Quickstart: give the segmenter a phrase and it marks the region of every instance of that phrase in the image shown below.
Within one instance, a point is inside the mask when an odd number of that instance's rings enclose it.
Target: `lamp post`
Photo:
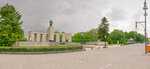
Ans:
[[[146,12],[144,13],[145,19],[145,54],[147,54],[147,42],[146,44],[147,40],[147,23],[146,25],[147,21],[146,16],[148,15],[147,12],[148,9],[146,0],[145,0],[143,10]]]
[[[142,27],[146,27],[144,28],[145,40],[145,54],[147,54],[147,18],[146,18],[148,14],[147,15],[147,11],[148,9],[146,0],[145,0],[143,9],[144,11],[144,13],[145,21],[142,21],[136,22],[136,26],[137,28],[137,23],[141,24],[142,25],[144,26]],[[145,26],[142,24],[140,23],[145,23]]]
[[[105,42],[105,46],[102,48],[109,48],[107,47],[106,46],[106,35],[104,36]]]
[[[81,44],[83,50],[83,33],[85,32],[81,32]]]
[[[122,45],[122,37],[121,39],[121,47]]]

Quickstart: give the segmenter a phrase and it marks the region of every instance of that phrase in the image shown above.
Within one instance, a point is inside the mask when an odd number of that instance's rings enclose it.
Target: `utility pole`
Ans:
[[[145,19],[145,54],[147,54],[147,23],[146,25],[147,21],[147,18],[146,18],[148,14],[147,15],[147,11],[148,9],[146,0],[145,0],[143,10],[146,12],[144,13]]]

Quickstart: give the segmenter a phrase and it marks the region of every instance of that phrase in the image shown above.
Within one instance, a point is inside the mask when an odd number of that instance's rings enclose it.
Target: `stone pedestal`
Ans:
[[[47,31],[48,33],[48,41],[54,41],[54,30],[53,26],[50,26]]]

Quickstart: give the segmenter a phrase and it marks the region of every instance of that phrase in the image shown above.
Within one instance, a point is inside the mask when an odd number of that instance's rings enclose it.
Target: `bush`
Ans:
[[[55,47],[0,47],[0,52],[41,52],[54,51],[59,51],[72,50],[80,50],[83,48],[80,46],[59,46]]]
[[[23,39],[18,39],[18,41],[27,41],[27,38],[21,38]]]

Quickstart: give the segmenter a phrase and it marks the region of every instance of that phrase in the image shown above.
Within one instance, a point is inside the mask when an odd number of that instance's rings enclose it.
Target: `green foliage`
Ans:
[[[144,35],[137,33],[136,36],[136,41],[139,42],[144,42],[145,38],[144,39]]]
[[[130,31],[128,35],[129,38],[133,38],[136,42],[136,36],[137,32],[135,31]]]
[[[102,40],[104,40],[104,36],[107,36],[108,38],[109,32],[108,34],[109,30],[109,25],[106,17],[103,17],[101,21],[101,23],[98,28],[98,38]]]
[[[136,32],[137,31],[123,32],[122,30],[118,30],[116,29],[110,33],[109,38],[111,39],[107,40],[110,44],[114,44],[118,43],[116,42],[118,41],[123,44],[126,44],[127,40],[131,39],[132,38],[135,40],[133,41],[140,42],[144,42],[144,35],[141,34]],[[112,42],[113,43],[111,43],[111,42]]]
[[[55,31],[55,33],[59,33],[61,32]]]
[[[64,31],[61,33],[66,33]]]
[[[27,38],[21,38],[23,39],[18,39],[18,41],[27,41]]]
[[[91,29],[91,30],[87,32],[90,40],[93,41],[97,41],[98,40],[97,29]]]
[[[58,47],[0,47],[0,52],[41,52],[54,51],[59,51],[72,50],[80,50],[83,48],[80,46],[58,46],[60,47],[56,46]]]
[[[80,32],[76,34],[72,37],[72,41],[75,42],[80,42],[81,44],[81,33]],[[84,43],[89,42],[91,42],[92,41],[89,36],[87,32],[84,32],[83,35],[83,41]]]
[[[140,42],[144,42],[144,35],[141,34],[136,32],[137,31],[131,31],[127,34],[126,35],[127,39],[133,38],[135,40],[133,41]]]
[[[118,43],[116,42],[118,41],[123,44],[126,44],[126,38],[124,32],[120,30],[115,29],[115,30],[111,32],[109,36],[110,40],[112,40],[112,43],[114,44]],[[110,41],[109,43],[111,43]]]
[[[21,17],[20,13],[16,11],[14,7],[12,5],[8,5],[8,4],[4,6],[0,9],[0,13],[1,17],[0,19],[4,19],[0,21],[0,46],[11,46],[15,42],[20,39],[22,39],[23,35],[24,37],[24,32],[21,28],[22,21],[20,21]]]
[[[113,44],[113,42],[110,38],[109,36],[107,39],[107,41],[109,44]]]

